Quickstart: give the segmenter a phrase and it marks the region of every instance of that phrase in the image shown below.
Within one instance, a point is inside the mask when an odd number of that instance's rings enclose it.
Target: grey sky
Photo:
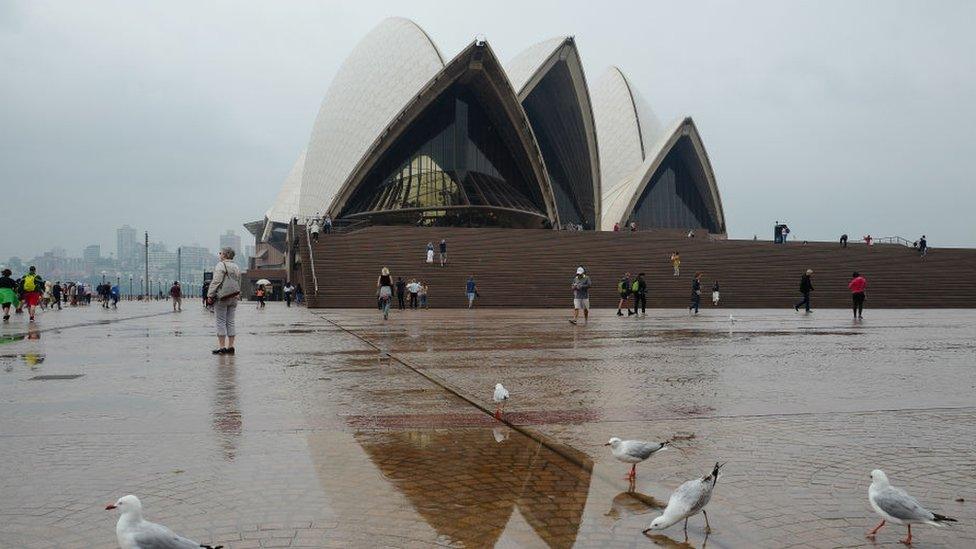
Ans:
[[[262,216],[307,138],[321,100],[339,65],[359,40],[385,16],[400,15],[416,20],[449,58],[478,34],[484,34],[504,62],[535,42],[561,34],[575,34],[590,79],[596,79],[610,63],[622,67],[664,122],[689,113],[699,126],[717,174],[731,238],[769,237],[774,219],[787,221],[798,239],[833,239],[846,230],[852,237],[927,234],[933,245],[976,245],[974,170],[976,166],[976,2],[532,2],[161,2],[0,2],[0,183],[6,239],[0,240],[0,261],[11,255],[31,256],[59,244],[76,256],[85,244],[101,243],[105,254],[115,249],[115,228],[126,222],[171,245],[198,243],[214,248],[221,231]]]

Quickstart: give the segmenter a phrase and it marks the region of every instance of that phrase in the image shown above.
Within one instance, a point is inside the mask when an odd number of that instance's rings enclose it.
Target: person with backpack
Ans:
[[[29,317],[29,322],[34,322],[35,318],[36,308],[40,302],[44,285],[43,279],[37,274],[35,266],[30,266],[28,272],[21,280],[19,290],[22,300],[27,306]]]
[[[631,290],[631,276],[628,271],[618,282],[617,288],[619,296],[617,316],[623,316],[621,309],[625,306],[627,306],[628,312],[628,316],[635,314],[630,309],[628,302]]]
[[[638,315],[638,317],[646,317],[646,291],[647,287],[643,272],[640,272],[631,284],[631,292],[634,297],[634,314]],[[640,307],[640,311],[638,313],[638,307]]]
[[[16,281],[11,278],[12,271],[6,268],[2,270],[2,276],[0,276],[0,306],[2,306],[4,323],[10,319],[10,310],[11,306],[17,307],[19,305],[18,290],[18,285]]]
[[[241,276],[240,269],[233,260],[235,253],[234,248],[226,247],[220,251],[220,262],[214,267],[213,278],[210,284],[207,295],[207,303],[214,308],[216,329],[219,347],[213,350],[212,354],[235,354],[235,338],[236,334],[235,319],[237,305],[241,289]]]

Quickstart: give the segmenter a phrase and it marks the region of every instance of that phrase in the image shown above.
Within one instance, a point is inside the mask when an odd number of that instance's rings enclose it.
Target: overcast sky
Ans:
[[[322,97],[342,61],[366,33],[388,15],[415,19],[449,58],[478,34],[485,36],[504,62],[532,43],[563,34],[575,34],[590,81],[612,64],[622,68],[664,122],[691,114],[702,133],[718,179],[732,238],[770,237],[772,221],[787,220],[798,239],[835,239],[839,234],[916,237],[924,231],[933,245],[976,245],[974,168],[976,163],[976,2],[821,1],[681,2],[454,1],[448,2],[136,2],[0,1],[0,182],[4,239],[0,240],[0,262],[12,255],[30,257],[59,244],[76,256],[86,244],[101,243],[104,255],[115,250],[115,228],[126,222],[171,245],[199,243],[214,249],[220,232],[262,216],[308,137]]]

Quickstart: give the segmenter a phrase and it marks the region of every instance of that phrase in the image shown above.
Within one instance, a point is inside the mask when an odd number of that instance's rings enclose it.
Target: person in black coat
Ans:
[[[690,313],[694,309],[694,314],[698,314],[700,305],[701,287],[701,278],[703,274],[702,272],[697,272],[692,282],[691,299],[689,309]]]
[[[405,302],[406,284],[402,277],[398,277],[398,278],[395,284],[395,291],[399,310],[405,310]]]
[[[799,311],[800,306],[804,306],[807,313],[812,312],[810,308],[810,292],[814,290],[811,277],[814,271],[811,269],[807,269],[806,273],[801,278],[800,287],[800,291],[803,296],[802,300],[794,306],[795,310]]]

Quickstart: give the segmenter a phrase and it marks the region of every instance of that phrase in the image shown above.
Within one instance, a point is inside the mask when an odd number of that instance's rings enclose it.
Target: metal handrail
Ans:
[[[888,237],[880,237],[876,238],[872,237],[873,242],[876,244],[899,244],[908,247],[915,247],[916,243],[914,242],[899,236],[892,236]]]
[[[316,272],[314,266],[314,261],[312,243],[311,234],[307,223],[302,226],[305,228],[306,237],[306,241],[309,253],[309,264],[304,266],[310,270],[312,276],[314,291],[314,295],[317,295],[319,290]]]

